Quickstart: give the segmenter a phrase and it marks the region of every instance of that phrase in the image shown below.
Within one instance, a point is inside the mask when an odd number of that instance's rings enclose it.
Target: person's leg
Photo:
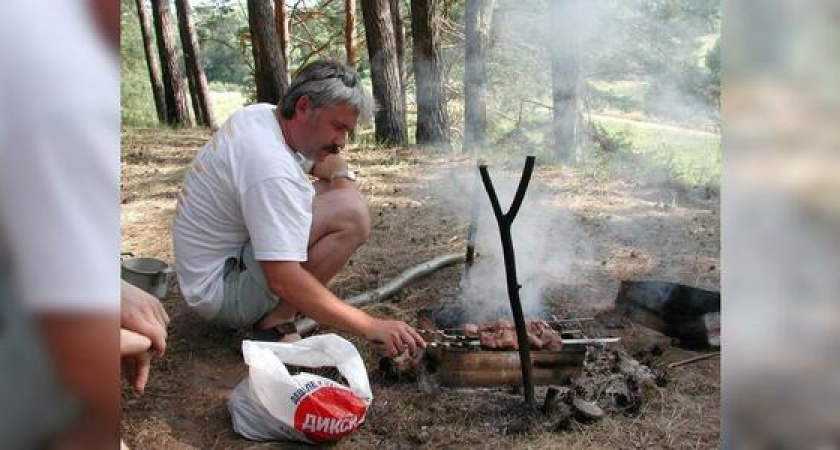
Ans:
[[[235,329],[249,328],[260,321],[266,314],[278,308],[282,301],[270,291],[259,263],[254,258],[253,250],[250,243],[246,243],[240,250],[238,256],[227,259],[224,269],[224,299],[219,311],[213,319],[213,322]]]
[[[304,268],[325,285],[342,269],[352,255],[368,238],[371,229],[368,209],[364,198],[356,189],[340,189],[325,191],[316,184],[317,195],[313,205],[313,219],[311,227],[307,262],[303,264]],[[260,328],[268,328],[292,319],[297,312],[285,302],[281,302],[279,306],[265,316],[258,326]]]
[[[345,266],[354,252],[367,241],[371,228],[370,215],[364,198],[356,189],[337,189],[316,196],[313,208],[313,220],[309,241],[308,260],[302,266],[325,285]]]

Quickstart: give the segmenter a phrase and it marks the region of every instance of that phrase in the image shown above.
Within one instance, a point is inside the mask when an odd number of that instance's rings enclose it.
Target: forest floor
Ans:
[[[594,423],[571,422],[570,427],[558,426],[557,416],[525,412],[521,397],[508,388],[457,389],[385,380],[379,369],[379,358],[365,343],[347,336],[359,348],[371,378],[374,400],[362,429],[334,446],[341,449],[493,447],[564,448],[717,448],[720,431],[720,360],[713,358],[668,370],[666,364],[701,354],[670,345],[657,355],[646,354],[644,362],[667,372],[667,383],[636,412],[610,415]],[[611,307],[621,279],[663,279],[714,290],[719,290],[719,198],[671,186],[650,186],[641,181],[590,175],[570,168],[546,168],[538,165],[530,189],[542,193],[541,215],[560,214],[578,230],[572,238],[586,243],[586,251],[577,253],[545,304],[549,312],[580,318]],[[291,447],[295,444],[250,442],[234,433],[226,404],[231,391],[248,374],[239,349],[243,334],[207,324],[190,311],[174,288],[163,302],[172,320],[166,355],[153,361],[153,372],[144,396],[138,397],[123,387],[123,437],[133,449],[223,448],[239,449]],[[360,188],[368,200],[373,222],[373,235],[329,286],[339,297],[348,297],[376,288],[408,268],[441,255],[464,252],[467,223],[440,191],[440,187],[451,181],[444,169],[454,163],[441,156],[416,148],[358,148],[347,153],[361,175]],[[193,156],[211,134],[204,130],[128,129],[123,132],[122,163],[122,250],[173,262],[170,227],[177,189]],[[364,307],[372,315],[399,318],[415,325],[417,311],[457,295],[463,267],[453,265],[410,284],[389,300]],[[617,346],[631,352],[634,336],[656,334],[631,325],[618,332],[626,339]],[[504,172],[518,180],[520,168],[494,168],[494,179]],[[565,235],[545,233],[545,240],[562,240]],[[538,403],[545,394],[545,388],[537,388]]]

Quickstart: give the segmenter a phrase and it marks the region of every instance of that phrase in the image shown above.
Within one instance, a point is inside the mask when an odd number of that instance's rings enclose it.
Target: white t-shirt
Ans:
[[[108,48],[98,35],[86,4],[78,1],[60,2],[34,0],[5,4],[3,25],[0,29],[0,140],[0,258],[5,275],[10,275],[26,308],[38,311],[119,313],[119,68],[116,50]]]
[[[272,105],[258,104],[243,108],[232,115],[195,157],[178,196],[178,204],[173,224],[173,234],[176,272],[183,297],[192,308],[204,318],[210,319],[218,313],[223,299],[223,272],[225,261],[231,257],[237,257],[243,245],[250,240],[257,261],[305,261],[312,218],[312,203],[315,193],[306,171],[310,166],[306,160],[286,145]]]

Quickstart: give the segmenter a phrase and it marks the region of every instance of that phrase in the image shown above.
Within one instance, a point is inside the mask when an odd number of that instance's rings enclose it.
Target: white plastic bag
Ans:
[[[243,355],[250,374],[234,389],[228,404],[235,432],[251,440],[287,440],[311,443],[337,440],[352,433],[363,423],[372,395],[366,370],[360,355],[352,343],[334,333],[314,336],[292,343],[275,343],[244,340],[242,344]],[[304,372],[291,376],[285,364],[306,367],[335,366],[348,383],[349,387],[327,378]]]

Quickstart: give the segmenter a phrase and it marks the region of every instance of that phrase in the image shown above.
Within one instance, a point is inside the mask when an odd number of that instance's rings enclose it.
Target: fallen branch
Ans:
[[[669,364],[667,368],[673,368],[703,360],[716,356],[720,356],[720,352],[714,352],[712,353],[706,354],[695,357],[690,358],[680,361]]]
[[[466,255],[458,253],[446,255],[430,260],[408,269],[403,272],[398,276],[379,288],[349,298],[345,301],[350,305],[359,306],[387,299],[397,292],[410,282],[416,279],[429,274],[441,268],[446,267],[464,261]],[[298,332],[302,335],[310,333],[317,327],[317,323],[308,317],[295,322]]]

